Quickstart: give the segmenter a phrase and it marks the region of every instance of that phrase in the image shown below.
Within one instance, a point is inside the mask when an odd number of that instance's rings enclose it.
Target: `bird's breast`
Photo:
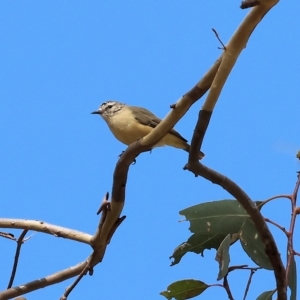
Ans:
[[[152,129],[151,127],[144,125],[140,124],[134,117],[132,113],[129,109],[123,109],[113,116],[108,119],[107,123],[111,131],[118,140],[124,144],[128,145],[134,142],[148,134]]]

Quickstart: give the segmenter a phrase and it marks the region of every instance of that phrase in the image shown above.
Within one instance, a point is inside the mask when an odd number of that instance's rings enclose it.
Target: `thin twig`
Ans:
[[[233,296],[230,289],[227,277],[228,277],[228,274],[224,277],[223,282],[223,286],[227,293],[228,297],[230,300],[234,300]]]
[[[66,300],[69,295],[76,286],[87,272],[90,267],[91,259],[89,258],[86,262],[86,264],[82,271],[81,272],[75,280],[65,291],[63,295],[60,299],[61,300]]]
[[[15,255],[14,260],[14,262],[10,278],[7,288],[7,289],[11,288],[14,280],[17,268],[20,252],[22,244],[23,244],[24,238],[28,231],[26,228],[21,234],[17,241],[17,246]]]
[[[259,0],[245,0],[241,2],[240,8],[243,9],[254,7],[260,5],[261,1]]]
[[[212,30],[217,38],[218,40],[221,44],[223,48],[218,47],[220,48],[219,49],[227,50],[226,49],[226,47],[220,38],[218,33],[213,27]]]
[[[276,199],[286,198],[290,200],[292,200],[292,195],[283,194],[281,195],[277,195],[267,199],[263,201],[257,205],[258,207],[259,208],[263,206],[269,202]]]
[[[252,270],[256,271],[260,269],[262,269],[262,267],[248,267],[248,265],[241,265],[237,266],[232,266],[228,268],[228,273],[235,270]]]
[[[247,296],[251,282],[253,276],[256,271],[257,270],[253,269],[250,271],[250,274],[246,287],[244,295],[243,300],[245,300]]]
[[[2,237],[12,240],[16,241],[16,239],[13,234],[4,232],[0,232],[0,237]]]
[[[265,218],[265,221],[273,225],[278,228],[285,233],[287,237],[289,236],[289,232],[283,227],[279,224],[273,221],[268,218]]]
[[[235,270],[240,270],[249,269],[248,265],[240,265],[238,266],[232,266],[228,267],[228,273],[229,273]]]
[[[104,204],[108,202],[109,196],[109,192],[107,192],[104,197],[97,212],[97,215],[99,215],[102,210],[103,212],[104,206]]]
[[[297,200],[297,194],[299,189],[300,183],[300,175],[298,172],[297,176],[297,180],[292,196],[291,206],[292,214],[290,225],[290,228],[288,234],[288,259],[286,269],[286,280],[288,283],[288,278],[291,264],[294,257],[294,249],[293,245],[294,231],[297,214],[297,206],[296,208]]]
[[[294,255],[300,256],[300,253],[295,251],[296,250],[293,251]]]

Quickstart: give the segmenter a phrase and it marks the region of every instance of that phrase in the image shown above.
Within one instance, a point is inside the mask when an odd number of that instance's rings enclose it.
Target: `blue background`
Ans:
[[[220,45],[210,28],[215,28],[223,41],[227,42],[248,11],[239,9],[239,1],[203,1],[75,1],[1,1],[0,6],[0,85],[1,113],[0,124],[1,156],[0,164],[1,190],[1,216],[7,218],[19,218],[40,220],[93,234],[99,221],[96,212],[103,195],[111,189],[113,172],[119,155],[126,147],[114,138],[103,120],[89,113],[107,99],[114,99],[133,105],[146,107],[162,118],[169,112],[169,107],[196,83],[221,53]],[[296,1],[281,1],[259,24],[233,70],[224,88],[211,120],[202,149],[207,154],[204,163],[236,181],[255,200],[263,200],[274,195],[292,192],[300,165],[294,156],[299,147],[299,64],[299,16],[300,4]],[[216,283],[218,265],[214,260],[215,250],[205,251],[205,258],[188,253],[177,266],[171,267],[169,257],[175,248],[190,236],[189,222],[177,223],[182,219],[178,211],[201,202],[233,198],[219,187],[182,169],[187,160],[187,153],[167,147],[140,155],[136,164],[130,168],[124,213],[128,217],[115,234],[102,264],[97,266],[93,277],[86,276],[71,294],[70,299],[164,299],[158,294],[174,281],[189,278],[199,279],[211,284]],[[34,232],[32,238],[23,246],[15,286],[53,273],[83,261],[91,252],[89,246]],[[1,289],[5,289],[9,278],[16,246],[12,241],[1,239]],[[290,206],[288,200],[278,200],[262,210],[266,216],[288,228],[290,216]],[[271,271],[259,271],[254,276],[248,299],[254,299],[263,291],[274,288],[274,280]],[[183,136],[190,140],[203,100],[199,100],[175,127]],[[74,279],[27,294],[28,299],[59,299],[65,289]],[[230,273],[229,280],[235,299],[242,299],[249,273],[244,270]],[[231,249],[231,264],[253,264],[236,243]],[[223,288],[214,287],[207,290],[201,299],[228,299]],[[282,233],[274,229],[282,254],[285,260],[286,238]],[[300,242],[296,235],[295,250],[300,252]],[[18,236],[21,231],[7,230]]]

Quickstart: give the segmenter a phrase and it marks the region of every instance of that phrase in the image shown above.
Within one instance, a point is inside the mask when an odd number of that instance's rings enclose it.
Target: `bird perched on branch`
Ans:
[[[160,119],[148,110],[141,107],[131,106],[115,101],[106,101],[100,105],[97,111],[92,112],[92,114],[99,114],[106,122],[114,136],[121,142],[128,145],[149,134],[161,121]],[[185,150],[188,153],[191,147],[187,142],[178,132],[172,129],[152,148],[166,145]],[[199,159],[203,158],[204,154],[200,151],[199,155]]]

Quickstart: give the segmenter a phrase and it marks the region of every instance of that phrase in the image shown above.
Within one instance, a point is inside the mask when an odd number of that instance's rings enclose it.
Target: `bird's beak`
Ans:
[[[99,110],[91,112],[91,114],[97,114],[101,115],[101,112]]]

